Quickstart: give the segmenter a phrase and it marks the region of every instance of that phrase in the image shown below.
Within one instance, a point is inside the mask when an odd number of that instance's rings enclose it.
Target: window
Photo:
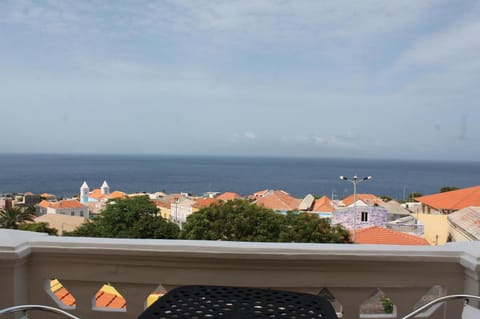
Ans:
[[[72,216],[76,215],[75,214],[72,210],[71,215]]]
[[[361,215],[361,221],[364,222],[368,222],[368,212],[362,212]]]
[[[83,217],[84,215],[83,211],[80,211],[80,216]]]

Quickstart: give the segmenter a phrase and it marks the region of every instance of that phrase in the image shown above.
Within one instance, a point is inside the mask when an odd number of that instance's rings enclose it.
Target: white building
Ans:
[[[171,220],[175,223],[177,223],[181,228],[182,224],[186,222],[188,216],[192,214],[193,210],[192,206],[195,202],[195,201],[188,199],[182,198],[182,199],[178,201],[171,204],[170,212]]]
[[[69,216],[75,216],[80,217],[89,218],[89,211],[88,207],[82,204],[76,200],[65,200],[58,202],[49,202],[44,200],[37,205],[36,206],[36,210],[38,215],[51,214],[59,214]]]

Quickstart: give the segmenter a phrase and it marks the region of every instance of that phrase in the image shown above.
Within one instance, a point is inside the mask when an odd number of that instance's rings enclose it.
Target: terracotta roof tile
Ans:
[[[192,207],[199,208],[209,207],[210,205],[220,203],[218,202],[222,201],[216,198],[199,198],[192,206]]]
[[[102,193],[100,189],[97,188],[89,192],[89,193],[88,197],[93,198],[99,200],[107,197],[106,196],[106,195]]]
[[[128,196],[123,192],[119,191],[115,191],[111,193],[108,196],[109,199],[118,199],[116,198],[123,199],[124,199]]]
[[[171,203],[160,200],[152,200],[153,203],[158,207],[160,207],[170,209],[171,207]]]
[[[76,200],[64,200],[57,203],[49,205],[54,208],[61,209],[81,208],[85,208],[87,206],[85,206],[78,201]]]
[[[37,205],[42,207],[45,208],[51,207],[50,206],[51,203],[46,200],[43,200]]]
[[[356,197],[357,201],[360,200],[366,203],[367,205],[372,206],[376,204],[377,205],[383,206],[385,203],[378,197],[372,194],[356,194]],[[354,202],[354,196],[353,194],[343,199],[342,201],[345,206],[349,206],[353,204]]]
[[[428,206],[432,207],[436,209],[457,210],[471,206],[480,206],[480,186],[476,186],[467,188],[429,195],[418,197],[414,199]]]
[[[296,210],[301,202],[301,200],[296,198],[292,196],[286,192],[281,190],[273,190],[275,191],[270,191],[262,197],[258,198],[255,203],[260,206],[261,206],[275,210],[286,211],[292,210]]]
[[[262,197],[268,193],[269,191],[270,190],[267,189],[263,190],[253,193],[251,196],[256,198],[258,197]]]
[[[243,198],[242,196],[236,193],[232,192],[226,192],[222,194],[216,197],[216,198],[220,200],[227,201],[236,199],[240,199]]]
[[[312,210],[312,211],[319,212],[332,212],[336,209],[334,204],[332,200],[328,197],[327,196],[323,196],[320,198],[315,200]]]
[[[375,226],[356,230],[355,243],[362,244],[375,244],[398,245],[429,245],[428,241],[423,238],[413,235],[401,232],[396,231],[382,227]]]

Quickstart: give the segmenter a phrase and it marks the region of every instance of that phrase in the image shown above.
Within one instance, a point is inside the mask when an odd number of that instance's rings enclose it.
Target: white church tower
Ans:
[[[110,193],[110,188],[106,181],[104,181],[103,184],[102,183],[100,190],[101,188],[101,193],[104,195],[109,195]]]
[[[87,181],[84,181],[80,189],[80,202],[83,203],[87,203],[88,201],[89,191],[89,187],[86,182]]]

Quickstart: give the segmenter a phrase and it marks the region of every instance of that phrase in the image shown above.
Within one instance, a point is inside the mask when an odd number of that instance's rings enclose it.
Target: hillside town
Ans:
[[[386,201],[373,194],[353,194],[341,199],[334,200],[326,196],[315,196],[309,193],[303,198],[297,198],[282,190],[265,189],[246,196],[231,192],[209,192],[199,196],[188,193],[167,194],[163,192],[128,194],[119,190],[111,191],[109,184],[105,180],[100,187],[91,189],[86,181],[80,186],[79,195],[69,198],[59,198],[53,194],[35,194],[31,193],[17,194],[3,194],[0,198],[0,210],[16,207],[35,207],[35,222],[43,222],[58,230],[59,236],[65,231],[72,231],[86,221],[100,214],[108,202],[117,199],[131,198],[137,196],[147,196],[157,207],[160,216],[182,227],[188,217],[202,209],[219,203],[237,199],[244,199],[258,206],[271,209],[280,214],[285,214],[290,211],[304,212],[329,219],[332,225],[342,225],[351,232],[353,242],[359,244],[429,245],[442,245],[451,241],[461,241],[478,240],[480,236],[480,186],[458,189],[414,198],[414,201],[401,203],[393,199]]]

